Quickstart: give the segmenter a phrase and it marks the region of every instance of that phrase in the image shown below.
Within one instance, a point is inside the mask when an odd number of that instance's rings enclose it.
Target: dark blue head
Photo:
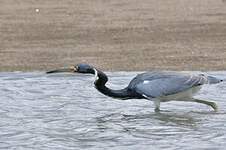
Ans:
[[[80,63],[82,64],[78,64],[74,66],[74,67],[76,71],[74,72],[83,73],[94,73],[94,67],[93,67],[88,64]]]
[[[67,68],[58,69],[46,72],[49,73],[53,73],[68,72],[72,72],[77,73],[75,72],[80,73],[89,73],[93,74],[95,73],[94,69],[95,68],[87,64],[81,63],[82,64],[78,64],[74,66]]]

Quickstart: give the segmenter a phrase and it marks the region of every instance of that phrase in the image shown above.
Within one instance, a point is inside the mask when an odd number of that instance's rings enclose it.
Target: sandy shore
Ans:
[[[62,1],[52,0],[41,1],[37,0],[22,1],[12,0],[1,0],[0,19],[0,71],[14,71],[18,70],[22,71],[45,70],[61,67],[69,66],[77,63],[84,62],[92,64],[104,70],[127,70],[134,71],[157,69],[180,70],[226,70],[226,3],[222,0],[204,0],[200,1],[194,0],[172,0],[168,1],[162,0],[77,0],[66,0]]]

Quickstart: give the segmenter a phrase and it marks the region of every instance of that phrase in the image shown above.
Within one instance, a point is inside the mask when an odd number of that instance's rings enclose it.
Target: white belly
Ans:
[[[160,97],[156,98],[161,100],[161,102],[173,101],[171,100],[178,101],[185,101],[190,99],[188,98],[192,98],[201,88],[201,86],[196,86],[198,87],[194,87],[190,89],[183,92],[181,92],[176,94],[165,96]]]

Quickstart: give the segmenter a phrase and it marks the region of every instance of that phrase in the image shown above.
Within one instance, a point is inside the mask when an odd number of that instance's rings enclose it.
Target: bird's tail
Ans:
[[[221,79],[219,79],[215,77],[211,76],[207,76],[208,83],[211,84],[216,84],[222,82],[224,81]]]

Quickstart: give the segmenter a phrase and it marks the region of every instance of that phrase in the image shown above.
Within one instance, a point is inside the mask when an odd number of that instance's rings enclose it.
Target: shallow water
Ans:
[[[166,110],[160,113],[153,112],[153,105],[150,101],[142,100],[135,100],[122,101],[109,98],[96,91],[93,85],[93,77],[89,75],[83,75],[61,74],[47,75],[42,72],[25,73],[17,72],[12,73],[0,73],[0,149],[63,149],[126,149],[162,149],[162,148],[171,150],[176,149],[225,149],[226,143],[226,109],[225,111],[226,103],[226,82],[215,85],[204,86],[196,97],[202,99],[208,99],[213,100],[219,105],[219,112],[215,113],[207,106],[195,103],[183,102],[170,102],[161,104],[161,109]],[[135,72],[118,72],[116,73],[107,73],[110,78],[109,86],[116,89],[126,86],[128,83],[136,74]],[[226,72],[209,72],[209,73],[225,80]]]

